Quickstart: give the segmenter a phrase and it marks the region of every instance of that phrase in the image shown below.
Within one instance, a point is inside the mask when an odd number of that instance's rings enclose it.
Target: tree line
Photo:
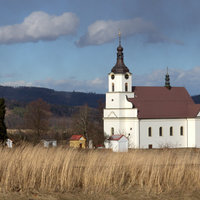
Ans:
[[[87,140],[87,142],[92,139],[95,146],[103,143],[104,139],[103,128],[103,120],[102,122],[104,104],[100,100],[98,103],[98,108],[94,108],[90,107],[86,104],[72,108],[71,116],[59,116],[54,114],[51,110],[52,106],[40,98],[29,103],[24,107],[15,106],[13,109],[9,110],[6,116],[6,123],[10,129],[18,129],[18,134],[14,136],[18,137],[18,140],[24,140],[31,141],[36,143],[40,141],[41,139],[48,138],[60,140],[68,140],[72,134],[80,134],[84,136]],[[14,135],[12,133],[12,138]],[[26,130],[28,131],[21,131]]]

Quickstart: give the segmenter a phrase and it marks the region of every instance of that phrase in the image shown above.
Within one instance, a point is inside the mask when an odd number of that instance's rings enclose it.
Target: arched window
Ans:
[[[114,135],[114,127],[112,127],[111,130],[111,135]]]
[[[152,128],[150,126],[148,129],[148,136],[151,137],[152,135]]]
[[[159,136],[162,136],[163,135],[162,131],[162,127],[160,127],[159,130]]]
[[[180,128],[180,135],[183,136],[184,132],[183,127],[182,125]]]
[[[114,92],[114,83],[112,83],[112,92]]]
[[[170,127],[170,136],[173,136],[173,127]]]
[[[127,93],[128,89],[128,83],[125,83],[125,90]]]

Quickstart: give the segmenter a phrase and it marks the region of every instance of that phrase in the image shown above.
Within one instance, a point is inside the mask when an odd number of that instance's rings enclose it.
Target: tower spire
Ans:
[[[168,71],[168,66],[167,68],[167,72],[165,76],[165,87],[169,89],[171,89],[170,82],[170,77]]]
[[[119,46],[117,48],[117,61],[115,65],[112,69],[111,71],[114,73],[121,74],[126,74],[124,73],[129,72],[129,70],[125,64],[124,63],[123,47],[121,45],[121,34],[120,30],[118,34],[119,38]]]
[[[121,33],[119,28],[119,34],[118,32],[119,40],[119,46],[121,46]]]

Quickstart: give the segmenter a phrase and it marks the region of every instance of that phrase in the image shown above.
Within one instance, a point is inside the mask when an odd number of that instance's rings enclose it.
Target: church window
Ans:
[[[112,83],[112,92],[114,92],[114,83]]]
[[[152,128],[150,126],[148,129],[148,136],[151,137],[152,135]]]
[[[180,135],[183,136],[183,126],[181,126],[180,129]]]
[[[111,131],[111,135],[114,135],[114,128],[112,126]]]
[[[154,147],[152,146],[154,145],[150,144],[148,145],[149,149],[152,149]]]
[[[128,83],[125,83],[125,90],[127,93],[128,89]]]
[[[163,136],[162,126],[161,128],[160,126],[159,131],[159,136]]]
[[[129,75],[127,74],[125,74],[125,78],[128,79],[129,77]]]
[[[170,136],[173,136],[173,127],[170,127]]]

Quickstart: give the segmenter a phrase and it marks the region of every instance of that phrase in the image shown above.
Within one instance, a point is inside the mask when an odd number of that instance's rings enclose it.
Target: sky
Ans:
[[[107,91],[107,76],[116,62],[116,49],[118,45],[118,33],[120,29],[122,37],[122,45],[124,49],[124,61],[126,65],[133,74],[133,85],[148,86],[163,86],[167,66],[169,70],[171,86],[184,86],[192,96],[200,93],[200,11],[200,0],[137,0],[0,0],[0,85],[16,86],[33,86],[50,88],[60,91],[74,91],[104,93]]]

